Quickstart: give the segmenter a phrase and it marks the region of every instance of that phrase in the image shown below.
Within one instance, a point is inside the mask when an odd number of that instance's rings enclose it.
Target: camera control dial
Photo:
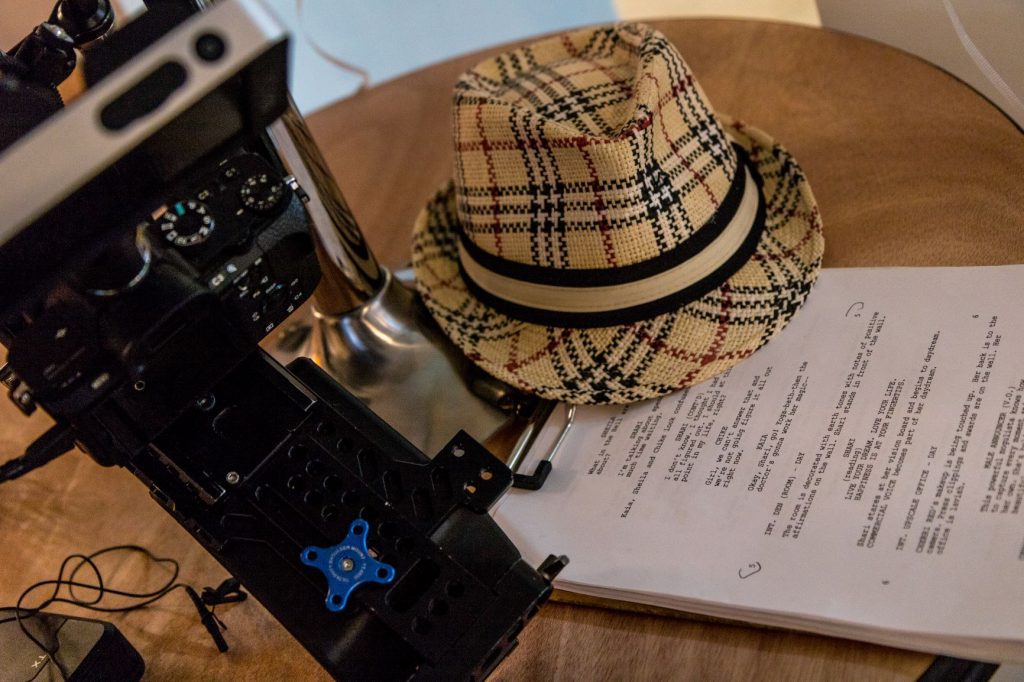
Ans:
[[[196,245],[206,241],[214,229],[215,222],[206,205],[196,199],[191,199],[176,202],[158,218],[158,229],[166,241],[178,247],[186,247]]]
[[[283,183],[265,173],[259,173],[247,177],[243,183],[239,193],[242,202],[245,207],[260,212],[270,211],[277,206],[285,195],[285,189]]]

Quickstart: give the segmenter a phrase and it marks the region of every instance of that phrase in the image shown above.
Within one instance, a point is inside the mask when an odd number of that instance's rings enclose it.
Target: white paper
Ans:
[[[507,494],[494,516],[533,563],[550,553],[567,554],[571,562],[555,584],[560,588],[913,648],[990,660],[1024,660],[1024,283],[1024,266],[824,270],[804,307],[780,336],[726,374],[682,392],[631,406],[581,407],[543,490]]]

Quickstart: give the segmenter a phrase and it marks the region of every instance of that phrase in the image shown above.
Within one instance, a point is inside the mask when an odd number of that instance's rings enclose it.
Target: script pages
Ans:
[[[1024,304],[1024,265],[978,268],[848,269],[823,271],[806,304],[780,336],[722,376],[662,398],[628,406],[582,406],[556,456],[553,472],[542,490],[508,494],[494,513],[501,526],[535,563],[552,551],[569,555],[571,562],[555,584],[563,590],[981,660],[1024,661]],[[551,423],[543,437],[549,441],[560,426]]]

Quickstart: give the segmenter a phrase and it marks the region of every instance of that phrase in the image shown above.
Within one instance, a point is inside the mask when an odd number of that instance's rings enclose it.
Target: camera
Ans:
[[[234,39],[236,56],[210,69],[212,54],[224,51],[223,29],[195,31],[200,37],[181,36],[180,54],[151,66],[130,61],[140,39],[163,34],[163,41],[176,39],[167,31],[187,20],[188,12],[174,4],[151,11],[89,52],[90,61],[108,65],[109,73],[93,70],[96,92],[83,109],[73,105],[10,150],[6,160],[13,182],[4,203],[19,213],[4,221],[8,238],[0,251],[0,340],[9,350],[10,383],[23,410],[40,402],[56,420],[75,420],[78,440],[105,463],[124,463],[162,430],[168,420],[211,388],[267,334],[311,294],[320,276],[302,200],[288,181],[263,131],[286,107],[284,36],[259,49],[254,37]],[[86,411],[104,424],[129,423],[140,439],[106,437],[78,421]],[[120,64],[137,69],[126,88],[116,82]],[[182,113],[159,122],[160,112],[184,97]],[[44,158],[59,171],[39,176]],[[75,158],[62,161],[56,152],[68,148]],[[220,48],[206,45],[214,37]]]
[[[303,189],[282,163],[266,128],[290,109],[286,85],[286,36],[258,0],[225,0],[198,14],[187,3],[155,2],[147,13],[89,49],[86,69],[91,88],[67,108],[43,117],[8,108],[3,121],[9,146],[0,157],[5,179],[0,190],[0,341],[9,351],[0,378],[23,413],[43,408],[57,424],[0,474],[10,479],[78,444],[100,464],[124,466],[149,487],[151,495],[261,601],[333,676],[362,679],[481,678],[515,647],[517,634],[551,592],[551,581],[567,560],[553,556],[538,569],[530,568],[486,512],[512,482],[512,472],[472,438],[460,432],[430,460],[307,359],[282,367],[257,345],[311,295],[321,276]],[[21,84],[13,82],[0,96],[15,97]]]

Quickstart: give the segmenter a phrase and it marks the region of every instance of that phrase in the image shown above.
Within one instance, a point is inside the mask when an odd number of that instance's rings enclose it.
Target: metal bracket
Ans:
[[[528,490],[538,490],[542,488],[553,468],[552,462],[557,452],[560,448],[573,424],[577,406],[567,404],[565,422],[557,439],[545,455],[543,459],[537,463],[532,474],[518,473],[524,462],[526,453],[534,443],[541,428],[550,416],[553,411],[555,404],[549,403],[542,408],[540,412],[532,417],[530,423],[518,441],[509,458],[507,464],[513,473],[513,487]]]
[[[8,363],[4,363],[0,369],[0,386],[5,387],[8,391],[9,397],[22,413],[27,416],[31,416],[36,409],[36,402],[28,386],[22,383]]]

